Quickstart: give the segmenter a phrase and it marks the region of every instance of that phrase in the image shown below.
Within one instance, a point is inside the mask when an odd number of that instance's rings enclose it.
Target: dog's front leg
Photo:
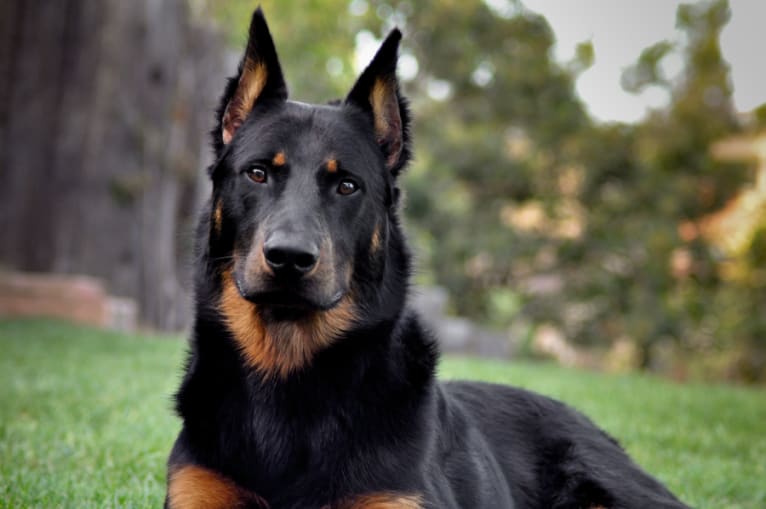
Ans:
[[[403,494],[392,492],[382,492],[378,493],[373,493],[352,497],[323,508],[324,509],[423,509],[422,500],[420,496]]]
[[[269,509],[268,504],[261,498],[255,494],[238,486],[231,480],[209,469],[195,465],[172,466],[169,472],[167,496],[165,502],[165,509]]]

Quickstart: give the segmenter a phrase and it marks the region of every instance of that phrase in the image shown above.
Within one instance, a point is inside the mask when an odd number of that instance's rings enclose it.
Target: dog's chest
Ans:
[[[294,407],[273,405],[266,406],[255,405],[250,408],[242,408],[219,429],[219,436],[227,443],[218,450],[225,451],[220,463],[222,471],[230,470],[229,475],[247,488],[261,494],[277,496],[288,495],[288,499],[315,486],[330,486],[339,478],[354,456],[353,438],[350,433],[343,433],[342,419],[333,414],[326,414],[319,418],[299,412]]]

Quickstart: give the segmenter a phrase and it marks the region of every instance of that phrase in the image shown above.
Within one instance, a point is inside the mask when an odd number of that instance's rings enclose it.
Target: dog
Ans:
[[[175,401],[183,425],[170,454],[165,508],[351,509],[490,508],[622,509],[687,507],[657,481],[633,463],[619,445],[584,416],[557,401],[516,388],[473,382],[436,381],[437,343],[407,304],[411,259],[400,222],[398,178],[411,156],[410,115],[395,74],[401,32],[392,30],[344,100],[317,106],[290,100],[270,32],[260,8],[253,14],[247,46],[237,75],[226,86],[212,136],[216,160],[209,169],[213,192],[197,227],[196,312],[185,375]]]

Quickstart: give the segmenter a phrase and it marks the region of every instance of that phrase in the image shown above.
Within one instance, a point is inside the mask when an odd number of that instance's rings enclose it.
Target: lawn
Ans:
[[[0,507],[64,507],[69,508],[160,507],[164,491],[164,461],[180,424],[171,411],[171,395],[178,384],[185,345],[179,338],[109,333],[47,321],[0,321]],[[648,376],[616,376],[562,369],[551,365],[450,358],[441,363],[440,374],[443,378],[472,378],[519,385],[567,401],[586,413],[620,440],[639,463],[658,476],[692,506],[700,508],[766,508],[766,393],[760,390],[713,385],[679,385]]]

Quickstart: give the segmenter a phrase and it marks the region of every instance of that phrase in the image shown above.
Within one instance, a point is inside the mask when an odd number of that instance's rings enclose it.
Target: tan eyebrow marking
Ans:
[[[272,162],[273,166],[277,167],[284,166],[286,162],[286,157],[284,152],[280,151],[275,154],[272,160]]]
[[[337,172],[338,168],[338,163],[336,159],[329,159],[326,164],[327,170],[328,172],[333,173]]]

